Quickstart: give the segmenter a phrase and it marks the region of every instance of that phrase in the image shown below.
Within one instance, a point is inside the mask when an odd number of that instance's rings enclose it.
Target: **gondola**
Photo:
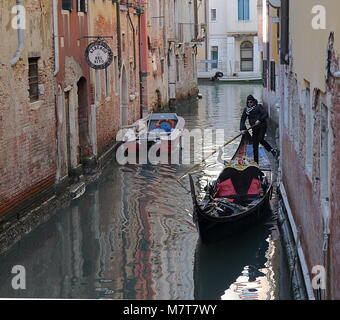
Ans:
[[[259,165],[253,161],[253,148],[250,134],[245,134],[242,138],[237,150],[231,160],[226,162],[222,171],[214,182],[208,184],[205,188],[205,195],[201,203],[197,199],[193,178],[189,174],[190,185],[194,208],[193,213],[193,220],[198,230],[202,242],[206,243],[219,241],[238,233],[245,231],[255,223],[260,221],[270,213],[270,200],[273,188],[272,183],[272,173],[270,163],[263,147],[259,147]]]

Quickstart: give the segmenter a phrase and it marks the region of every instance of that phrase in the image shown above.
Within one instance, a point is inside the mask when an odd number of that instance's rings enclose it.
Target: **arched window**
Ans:
[[[254,71],[253,70],[253,44],[249,41],[246,41],[242,42],[240,47],[241,67],[241,71],[248,72]]]

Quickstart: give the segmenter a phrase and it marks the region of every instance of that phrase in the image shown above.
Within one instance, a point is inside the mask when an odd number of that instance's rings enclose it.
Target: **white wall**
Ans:
[[[250,20],[238,21],[238,0],[209,0],[209,38],[208,59],[211,59],[211,47],[216,46],[218,47],[218,59],[221,61],[218,67],[219,70],[225,73],[225,75],[230,75],[234,72],[239,72],[240,60],[240,42],[247,40],[251,41],[254,46],[254,72],[246,74],[259,76],[260,72],[260,61],[258,52],[258,39],[254,37],[241,38],[235,39],[228,33],[258,33],[258,23],[257,0],[250,0]],[[211,9],[216,9],[216,21],[211,21]]]

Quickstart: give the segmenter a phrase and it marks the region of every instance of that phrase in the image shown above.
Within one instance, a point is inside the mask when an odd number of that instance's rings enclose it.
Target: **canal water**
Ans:
[[[136,165],[121,165],[112,162],[105,170],[100,180],[88,187],[86,193],[68,207],[58,211],[53,217],[28,235],[0,257],[0,297],[23,298],[91,298],[126,299],[277,299],[278,284],[274,263],[277,248],[271,236],[269,225],[264,223],[253,228],[222,243],[206,246],[201,243],[192,220],[192,206],[188,178],[184,177],[180,184],[176,180],[189,168],[190,164]],[[247,95],[252,94],[261,101],[261,85],[234,85],[222,83],[203,82],[198,86],[203,99],[187,101],[177,106],[175,111],[186,120],[186,129],[225,129],[210,145],[197,140],[192,144],[201,145],[205,155],[214,150],[217,142],[227,140],[239,134],[239,120]],[[214,179],[222,167],[212,156],[193,172],[198,194],[202,194],[205,183]],[[26,290],[15,290],[11,287],[14,276],[11,272],[14,265],[22,265],[26,271]],[[223,158],[228,159],[233,155],[239,142],[238,139],[224,149]],[[192,148],[194,153],[201,150]]]

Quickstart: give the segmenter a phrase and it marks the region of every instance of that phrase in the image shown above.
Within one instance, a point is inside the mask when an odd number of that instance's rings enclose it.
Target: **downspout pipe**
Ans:
[[[122,46],[121,41],[122,43],[121,36],[121,27],[120,10],[120,6],[119,2],[116,2],[116,6],[117,30],[117,38],[118,56],[118,60],[119,74],[122,66]]]
[[[18,43],[18,47],[16,52],[10,63],[12,68],[13,67],[14,67],[19,60],[20,57],[24,49],[25,44],[24,41],[24,30],[20,25],[20,18],[21,14],[19,5],[23,7],[23,1],[25,0],[16,0],[16,4],[17,12],[16,10],[17,18],[17,23]]]
[[[58,36],[59,38],[58,29],[58,6],[57,1],[59,0],[52,0],[53,16],[53,28],[54,48],[54,64],[55,62],[54,76],[56,76],[58,74],[59,70],[59,47]]]

